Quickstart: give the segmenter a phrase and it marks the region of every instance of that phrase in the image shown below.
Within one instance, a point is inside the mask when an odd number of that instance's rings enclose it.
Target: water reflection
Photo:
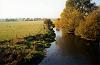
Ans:
[[[75,37],[74,35],[69,34],[65,36],[61,36],[63,37],[57,39],[57,43],[56,43],[58,47],[59,45],[60,50],[60,52],[61,50],[63,55],[68,55],[74,58],[72,59],[76,61],[76,63],[80,63],[83,64],[84,63],[88,65],[91,64],[89,65],[94,64],[92,65],[97,64],[98,59],[96,58],[100,57],[98,55],[98,46],[96,42],[92,42],[80,39]]]
[[[98,65],[99,61],[99,51],[98,53],[99,46],[97,42],[93,42],[84,40],[77,37],[71,34],[62,35],[60,34],[59,36],[59,31],[56,31],[57,36],[56,37],[56,42],[53,42],[51,47],[48,49],[47,50],[47,57],[38,65]]]

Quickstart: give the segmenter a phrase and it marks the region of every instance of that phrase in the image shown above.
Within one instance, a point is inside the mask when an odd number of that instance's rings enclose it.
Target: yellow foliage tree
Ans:
[[[66,30],[67,33],[74,33],[75,29],[78,25],[79,24],[81,19],[82,19],[81,13],[76,10],[76,9],[72,7],[68,7],[66,8],[65,8],[61,14],[61,23],[62,21],[61,25],[62,29]]]
[[[61,22],[59,17],[54,23],[56,28],[59,29],[61,28]]]
[[[82,38],[91,39],[96,39],[96,36],[99,35],[100,37],[100,8],[96,10],[95,10],[89,15],[84,19],[86,20],[81,23],[80,24],[76,29],[75,32],[75,34],[81,36]]]

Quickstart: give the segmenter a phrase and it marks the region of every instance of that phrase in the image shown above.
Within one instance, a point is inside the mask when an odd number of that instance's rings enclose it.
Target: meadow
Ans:
[[[46,33],[46,29],[45,31],[43,24],[43,21],[26,21],[16,22],[10,21],[12,22],[0,22],[0,41],[4,40],[8,40],[17,38],[21,38],[29,36],[33,36],[39,34],[45,34]]]

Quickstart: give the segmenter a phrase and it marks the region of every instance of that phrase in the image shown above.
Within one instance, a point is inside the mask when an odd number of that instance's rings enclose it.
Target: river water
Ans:
[[[97,42],[94,42],[88,41],[78,38],[71,34],[63,35],[62,35],[60,31],[56,31],[55,29],[56,37],[56,41],[52,43],[50,44],[52,44],[50,48],[46,49],[47,53],[46,57],[45,57],[39,65],[99,65],[99,53],[98,51],[99,47]]]

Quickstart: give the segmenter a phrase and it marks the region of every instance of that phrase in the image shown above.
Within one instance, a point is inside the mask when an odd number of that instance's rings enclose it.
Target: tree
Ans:
[[[95,39],[96,41],[96,36],[99,36],[100,38],[100,8],[96,9],[98,10],[94,10],[91,14],[86,17],[84,22],[80,23],[80,24],[75,31],[75,34],[82,37],[82,38],[89,39]]]
[[[61,14],[61,25],[62,29],[66,30],[67,33],[74,33],[75,29],[78,25],[79,24],[81,19],[82,19],[81,13],[76,10],[75,8],[69,7],[68,9],[68,6],[66,10],[66,7]]]
[[[54,23],[56,28],[59,29],[60,29],[61,25],[61,22],[59,17]]]
[[[65,29],[67,33],[74,33],[74,32],[76,28],[83,19],[84,21],[84,16],[85,18],[87,14],[88,16],[90,12],[91,13],[95,8],[95,4],[90,2],[92,1],[90,0],[67,0],[66,2],[66,6],[62,13],[61,14],[61,23],[62,21],[61,25],[62,29]]]
[[[97,8],[95,4],[96,3],[91,3],[91,0],[68,0],[66,3],[66,7],[73,7],[83,14],[85,16],[86,16],[91,12]]]
[[[52,30],[54,26],[52,21],[49,19],[45,19],[44,22],[44,26],[46,26],[48,30]]]

